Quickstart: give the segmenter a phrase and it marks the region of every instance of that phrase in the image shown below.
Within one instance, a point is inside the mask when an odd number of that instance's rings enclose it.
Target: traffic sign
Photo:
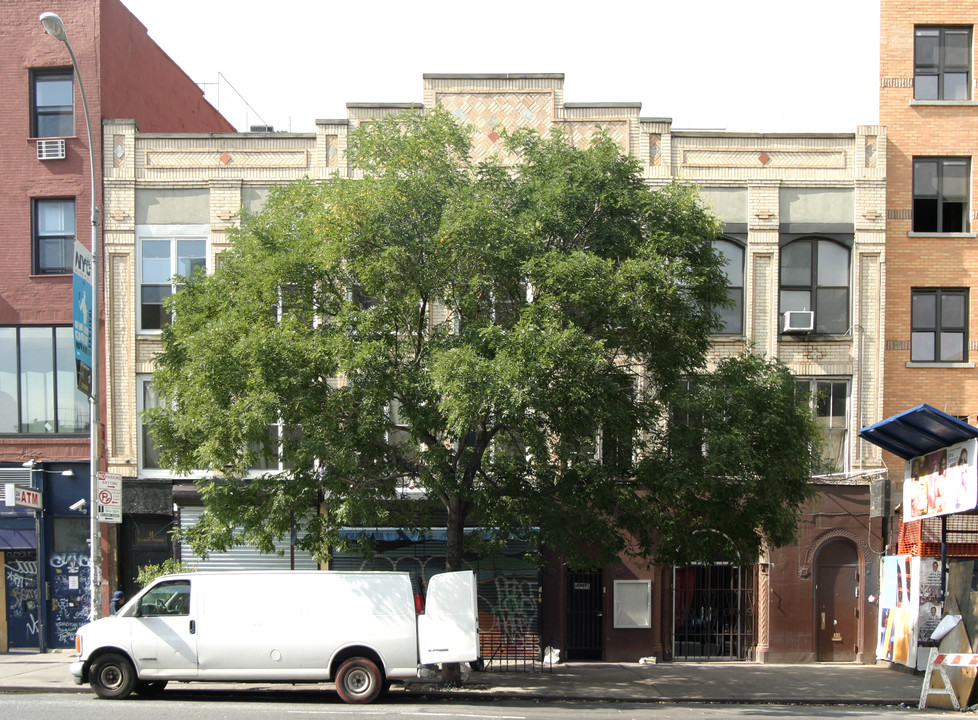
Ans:
[[[95,503],[96,507],[96,517],[99,522],[122,523],[122,478],[120,474],[100,471],[96,477],[97,482]]]

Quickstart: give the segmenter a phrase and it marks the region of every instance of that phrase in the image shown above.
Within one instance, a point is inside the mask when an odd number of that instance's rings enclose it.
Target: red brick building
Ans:
[[[0,106],[0,167],[4,168],[5,190],[0,196],[0,231],[4,249],[0,272],[0,472],[5,482],[42,485],[46,490],[41,534],[35,533],[33,514],[7,510],[0,517],[0,556],[8,570],[0,586],[0,653],[9,648],[70,645],[75,627],[88,616],[87,581],[87,518],[68,506],[89,494],[89,404],[87,396],[76,389],[72,334],[72,248],[76,237],[88,247],[90,239],[91,182],[88,141],[81,92],[66,45],[47,34],[38,19],[41,12],[56,12],[62,19],[81,74],[93,127],[97,204],[101,207],[102,161],[108,161],[102,147],[101,118],[131,118],[143,131],[233,131],[232,125],[204,100],[203,92],[148,35],[145,27],[117,0],[0,0],[3,34],[0,75],[4,101]],[[24,588],[45,586],[20,575],[36,572],[38,543],[51,598],[23,595]],[[38,615],[38,608],[59,608]]]
[[[976,104],[974,30],[978,15],[978,3],[941,0],[921,3],[910,0],[884,0],[881,5],[880,122],[888,126],[889,140],[886,210],[887,219],[886,330],[884,416],[890,417],[923,402],[974,425],[978,420],[978,375],[975,371],[976,344],[972,334],[971,294],[978,280],[974,203],[971,198],[975,174],[974,150],[978,143],[978,108]],[[900,503],[905,461],[885,452],[892,483],[892,507]],[[898,518],[893,516],[890,552],[912,552],[897,547]],[[940,524],[936,519],[909,523],[905,530],[919,537],[922,524]],[[967,521],[964,516],[952,516],[950,526]]]

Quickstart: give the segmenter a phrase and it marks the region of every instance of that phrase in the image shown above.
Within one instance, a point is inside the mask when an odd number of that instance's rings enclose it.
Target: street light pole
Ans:
[[[90,620],[97,620],[101,615],[101,547],[100,528],[97,510],[97,478],[100,467],[99,409],[100,389],[100,324],[99,320],[100,304],[99,284],[101,255],[98,239],[98,209],[96,203],[96,168],[92,128],[87,98],[79,67],[73,50],[68,40],[62,19],[55,13],[45,12],[38,17],[47,34],[64,43],[69,53],[82,98],[88,141],[91,187],[91,248],[93,268],[92,283],[91,385],[90,398],[90,570]]]

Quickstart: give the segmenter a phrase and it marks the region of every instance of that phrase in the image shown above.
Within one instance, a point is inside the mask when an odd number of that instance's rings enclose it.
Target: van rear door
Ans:
[[[479,659],[478,617],[475,576],[472,570],[435,575],[429,580],[427,593],[425,614],[418,616],[419,659],[422,664],[453,662],[469,662]]]

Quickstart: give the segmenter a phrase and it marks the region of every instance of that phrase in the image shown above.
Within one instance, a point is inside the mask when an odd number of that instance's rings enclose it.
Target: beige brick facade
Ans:
[[[422,104],[350,104],[347,119],[318,121],[316,134],[141,134],[128,122],[107,122],[104,129],[107,161],[105,229],[109,292],[109,468],[133,477],[137,467],[138,433],[135,375],[150,373],[158,336],[137,332],[136,199],[165,191],[195,188],[206,192],[210,267],[227,245],[227,230],[237,225],[242,207],[248,207],[271,186],[302,178],[351,177],[344,154],[348,132],[364,121],[412,108],[419,109],[439,104],[472,128],[475,158],[497,154],[505,160],[500,132],[526,127],[543,132],[562,126],[573,142],[584,144],[597,131],[604,130],[641,163],[647,181],[658,186],[675,179],[727,194],[718,214],[745,245],[745,301],[744,336],[718,336],[716,357],[738,353],[749,347],[783,360],[796,374],[848,380],[852,382],[849,415],[849,470],[878,466],[878,453],[854,439],[860,426],[880,419],[882,306],[878,300],[883,266],[886,128],[860,125],[853,134],[766,135],[672,130],[670,120],[641,118],[638,103],[564,103],[563,75],[425,75]],[[851,238],[851,330],[839,336],[779,336],[778,294],[780,230],[793,219],[781,217],[782,193],[806,188],[840,190],[852,196],[852,206],[821,224],[847,226]],[[805,216],[799,224],[818,232],[819,216]],[[154,215],[155,224],[166,224],[164,208]]]
[[[848,390],[843,471],[836,480],[861,486],[864,473],[882,467],[878,451],[856,439],[859,428],[882,419],[883,308],[880,293],[885,277],[886,128],[860,125],[852,134],[771,135],[673,130],[669,118],[641,118],[639,104],[564,103],[563,75],[425,75],[422,104],[348,104],[348,118],[318,121],[316,134],[265,134],[183,135],[139,134],[132,122],[106,122],[106,146],[115,148],[105,179],[108,310],[108,414],[109,468],[129,478],[139,478],[139,379],[152,373],[152,359],[159,346],[158,333],[139,331],[138,236],[149,227],[206,228],[209,268],[227,247],[227,231],[238,223],[242,208],[256,210],[269,187],[303,178],[355,177],[345,160],[348,133],[364,122],[410,108],[425,109],[440,105],[472,128],[475,159],[497,154],[506,162],[500,132],[525,126],[543,132],[561,126],[574,143],[585,143],[601,129],[638,161],[649,184],[658,188],[674,180],[697,184],[724,224],[725,237],[744,250],[743,333],[715,337],[713,361],[751,349],[782,360],[800,377],[845,382]],[[780,261],[783,244],[790,238],[827,235],[840,238],[849,253],[848,328],[836,334],[781,334]],[[759,573],[756,659],[790,662],[816,659],[812,617],[780,608],[771,598],[811,593],[791,558],[813,557],[815,544],[772,555]],[[602,656],[612,661],[653,654],[671,658],[671,621],[658,623],[651,634],[609,632]],[[665,619],[671,612],[671,569],[613,568],[614,577],[656,577],[653,606]],[[842,531],[824,529],[815,510],[800,523],[807,541]],[[869,657],[872,621],[860,626],[856,659]],[[563,592],[543,580],[544,603]],[[552,642],[560,647],[564,625],[558,620]],[[863,597],[875,589],[868,578],[862,585]],[[834,508],[848,499],[826,501]]]

